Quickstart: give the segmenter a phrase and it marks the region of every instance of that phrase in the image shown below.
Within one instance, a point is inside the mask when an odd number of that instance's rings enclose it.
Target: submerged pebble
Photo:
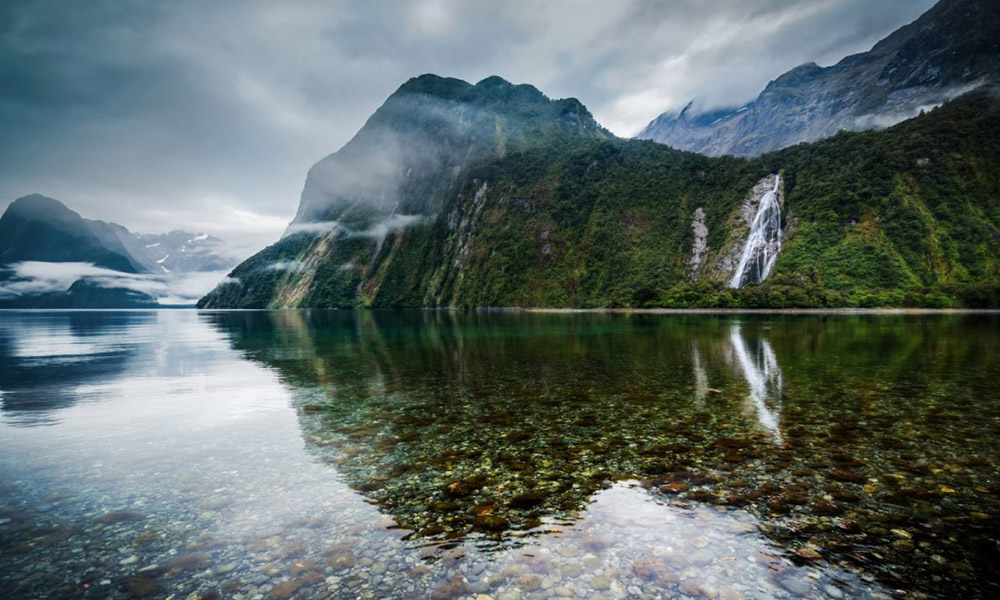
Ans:
[[[6,561],[0,584],[15,597],[64,597],[289,598],[643,598],[879,598],[901,588],[910,597],[981,597],[992,573],[973,549],[996,544],[996,450],[981,443],[996,437],[995,383],[973,375],[997,365],[990,352],[972,351],[946,327],[929,329],[950,343],[955,359],[927,340],[897,365],[860,343],[871,335],[899,353],[915,330],[860,321],[733,321],[693,324],[574,319],[495,327],[488,321],[466,325],[329,325],[323,316],[220,316],[189,324],[228,336],[234,350],[219,367],[240,372],[254,385],[207,386],[182,428],[121,438],[119,431],[71,449],[87,459],[54,451],[36,463],[18,466],[7,452],[0,475],[0,546]],[[60,459],[76,468],[71,492],[55,490],[57,476],[35,477]],[[274,394],[267,408],[232,408],[234,391]],[[199,380],[164,366],[158,373],[168,390]],[[195,415],[210,423],[213,406],[228,416],[206,434]],[[699,367],[713,391],[702,395],[693,384]],[[129,386],[101,392],[124,403]],[[213,366],[182,358],[188,373]],[[915,368],[932,358],[954,369]],[[156,385],[147,372],[127,384]],[[982,348],[989,341],[963,329]],[[880,364],[877,375],[858,366]]]

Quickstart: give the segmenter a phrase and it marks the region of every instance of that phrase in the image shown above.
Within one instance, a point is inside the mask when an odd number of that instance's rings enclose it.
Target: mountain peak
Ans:
[[[493,88],[501,88],[501,89],[513,87],[513,84],[507,80],[497,75],[493,75],[485,78],[476,83],[476,87],[488,89]]]
[[[61,220],[81,218],[79,214],[73,211],[58,200],[36,193],[17,198],[8,207],[7,211],[25,218],[34,219],[56,219]]]
[[[548,97],[534,86],[529,84],[514,84],[501,77],[495,75],[483,79],[475,85],[476,89],[485,92],[488,97],[496,100],[535,103],[541,104],[552,101]]]
[[[89,262],[97,266],[119,271],[133,273],[140,272],[143,268],[125,249],[112,227],[102,221],[85,219],[59,201],[39,194],[33,194],[16,199],[0,218],[0,265],[7,265],[23,261],[60,262]]]
[[[815,77],[825,70],[815,62],[811,61],[795,67],[787,72],[781,75],[771,83],[773,85],[797,85]]]
[[[602,128],[578,99],[552,100],[532,85],[514,84],[498,76],[487,77],[474,85],[459,79],[425,74],[409,79],[379,107],[362,128],[343,148],[311,167],[294,224],[337,221],[338,225],[363,230],[392,214],[432,214],[443,199],[439,192],[432,194],[422,188],[424,180],[439,182],[441,187],[456,184],[455,175],[476,162],[529,148],[580,138],[611,138],[611,134]]]
[[[1000,82],[1000,12],[997,0],[942,0],[915,21],[900,28],[876,44],[870,51],[845,57],[832,67],[821,67],[813,63],[802,64],[776,78],[768,84],[755,101],[729,114],[711,118],[703,111],[686,111],[675,117],[668,112],[653,120],[639,135],[681,149],[715,155],[727,154],[753,156],[799,143],[819,140],[842,130],[864,130],[885,127],[916,116],[922,109],[937,105],[984,84]]]
[[[389,100],[415,95],[429,96],[438,99],[480,105],[501,102],[512,102],[538,104],[550,102],[549,98],[535,87],[528,84],[514,84],[499,76],[494,75],[483,79],[474,85],[460,79],[441,76],[429,73],[412,78],[399,87]]]
[[[402,84],[390,98],[411,94],[422,94],[445,99],[459,99],[466,95],[472,90],[473,86],[464,80],[436,75],[431,73],[427,73],[412,78]]]

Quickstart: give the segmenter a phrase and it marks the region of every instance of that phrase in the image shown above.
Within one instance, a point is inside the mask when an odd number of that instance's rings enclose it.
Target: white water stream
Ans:
[[[738,266],[730,284],[731,288],[739,288],[748,283],[759,283],[769,275],[777,259],[782,244],[781,219],[781,208],[778,194],[780,183],[780,175],[776,175],[773,188],[761,198]]]

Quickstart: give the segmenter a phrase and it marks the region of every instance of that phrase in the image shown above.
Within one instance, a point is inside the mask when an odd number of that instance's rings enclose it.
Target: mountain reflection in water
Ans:
[[[445,549],[470,541],[485,549],[506,548],[545,531],[548,524],[576,520],[595,494],[622,480],[634,480],[667,503],[737,507],[761,518],[764,533],[807,562],[821,556],[871,569],[893,586],[961,586],[970,572],[995,585],[998,500],[996,476],[997,393],[997,324],[994,316],[915,317],[893,316],[784,317],[424,312],[375,312],[216,313],[206,316],[246,357],[272,368],[294,389],[301,426],[310,451],[337,468],[345,480],[425,544]]]
[[[6,311],[0,325],[0,409],[10,423],[29,426],[59,422],[58,411],[73,405],[84,398],[78,391],[80,386],[120,376],[141,347],[127,334],[155,321],[155,314],[150,312],[117,312],[111,313],[68,311]]]
[[[396,312],[0,312],[0,589],[10,598],[270,597],[395,598],[527,597],[772,598],[997,597],[998,472],[1000,321],[991,315],[761,316]]]

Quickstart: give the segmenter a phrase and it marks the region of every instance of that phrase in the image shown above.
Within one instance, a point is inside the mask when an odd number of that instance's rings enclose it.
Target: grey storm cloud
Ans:
[[[862,51],[929,8],[934,0],[598,0],[508,1],[427,0],[421,1],[283,1],[5,0],[0,9],[0,205],[33,191],[58,198],[85,216],[118,222],[140,232],[180,228],[206,232],[243,245],[249,252],[278,239],[295,212],[307,169],[345,143],[389,94],[410,77],[428,72],[475,81],[495,74],[518,83],[531,83],[552,97],[579,97],[603,124],[621,136],[633,135],[658,114],[695,100],[705,108],[743,103],[755,96],[770,79],[803,62],[832,63],[847,54]]]

